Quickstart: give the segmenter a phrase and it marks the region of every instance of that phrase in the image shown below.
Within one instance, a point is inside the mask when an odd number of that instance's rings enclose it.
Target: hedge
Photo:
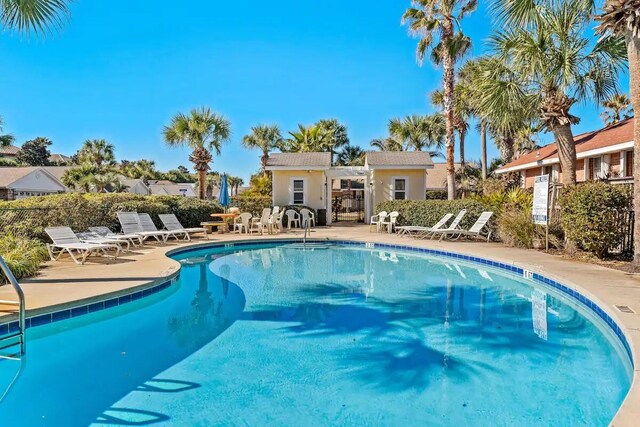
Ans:
[[[564,189],[559,200],[561,208],[561,223],[567,239],[586,251],[594,253],[598,257],[603,258],[607,256],[610,249],[621,245],[625,236],[625,231],[622,226],[620,215],[632,208],[633,195],[630,188],[623,186],[610,185],[600,182],[591,182]]]
[[[10,231],[17,235],[49,241],[44,232],[45,227],[62,225],[71,227],[75,231],[85,231],[89,226],[103,225],[115,230],[120,229],[116,214],[120,211],[132,211],[150,213],[157,225],[162,226],[157,215],[161,213],[174,213],[185,228],[197,226],[202,222],[210,219],[210,214],[224,210],[217,202],[186,198],[181,196],[145,196],[130,194],[88,194],[66,193],[55,195],[34,197],[8,202],[0,202],[0,232]],[[2,211],[3,208],[28,210]]]
[[[489,210],[482,202],[466,199],[464,200],[397,200],[381,202],[376,207],[376,212],[385,211],[389,212],[398,211],[400,215],[397,220],[397,225],[412,225],[430,227],[437,223],[442,217],[448,213],[456,214],[465,208],[467,212],[461,223],[461,227],[468,229],[473,225],[483,211]],[[492,219],[489,224],[490,228],[494,229],[495,225]]]

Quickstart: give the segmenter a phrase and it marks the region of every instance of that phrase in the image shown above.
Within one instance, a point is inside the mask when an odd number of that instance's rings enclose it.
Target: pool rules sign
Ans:
[[[532,215],[533,223],[539,225],[544,225],[546,229],[545,232],[545,248],[548,252],[548,244],[549,200],[549,175],[543,175],[535,177],[534,187]]]
[[[544,225],[548,225],[548,213],[549,191],[549,174],[535,177],[534,189],[533,206],[532,212],[534,224]]]

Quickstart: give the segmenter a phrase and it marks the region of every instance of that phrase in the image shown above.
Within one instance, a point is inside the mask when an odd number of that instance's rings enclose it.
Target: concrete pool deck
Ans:
[[[510,248],[497,243],[463,241],[453,242],[409,239],[383,233],[370,233],[368,226],[314,228],[311,238],[351,240],[396,244],[435,249],[459,253],[493,260],[522,267],[576,288],[596,302],[622,327],[632,349],[634,361],[634,383],[612,426],[637,426],[640,414],[640,276],[630,274],[596,265],[572,261],[538,251]],[[302,238],[302,232],[296,231],[266,236],[227,234],[212,234],[209,240],[196,239],[191,242],[171,242],[165,246],[151,245],[124,254],[116,261],[93,257],[83,266],[74,264],[68,257],[61,261],[48,263],[37,277],[23,280],[22,287],[26,297],[28,317],[101,300],[129,293],[134,289],[142,289],[161,283],[179,273],[180,264],[166,257],[167,252],[179,248],[204,244],[246,240],[265,240],[283,238]],[[15,299],[12,289],[3,285],[0,289],[0,299]],[[630,307],[635,313],[624,313],[616,309],[617,305]],[[0,323],[6,322],[7,314],[0,318]]]

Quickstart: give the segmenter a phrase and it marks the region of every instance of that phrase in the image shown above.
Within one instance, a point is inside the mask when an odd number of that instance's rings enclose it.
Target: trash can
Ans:
[[[325,209],[318,209],[317,211],[317,215],[316,222],[318,226],[326,226],[327,223],[326,218],[327,210]]]

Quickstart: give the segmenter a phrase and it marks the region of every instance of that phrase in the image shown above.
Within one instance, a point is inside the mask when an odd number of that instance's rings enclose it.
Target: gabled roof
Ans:
[[[598,130],[581,134],[574,137],[576,147],[576,151],[579,157],[581,153],[586,153],[595,150],[606,150],[606,148],[625,143],[632,143],[634,138],[634,118],[630,118],[613,125],[608,126]],[[530,153],[526,154],[500,168],[495,172],[500,173],[531,168],[544,161],[546,164],[559,162],[556,143],[552,143]]]
[[[447,190],[447,174],[446,163],[434,163],[434,168],[427,171],[427,181],[426,186],[427,190]],[[454,163],[455,170],[458,171],[461,165],[460,163]]]
[[[0,146],[0,155],[2,155],[15,156],[20,150],[20,148],[12,145],[7,145],[9,146]]]
[[[72,161],[71,157],[62,154],[56,153],[52,153],[49,157],[49,162],[56,163],[69,163]]]
[[[61,186],[61,187],[66,188],[63,183],[45,167],[0,167],[0,188],[5,188],[9,187],[14,183],[19,180],[36,171],[40,171]]]
[[[267,168],[293,168],[297,167],[311,169],[328,169],[331,165],[331,153],[327,152],[310,152],[306,153],[274,153],[270,154],[267,163]]]
[[[388,168],[394,167],[409,168],[414,167],[417,169],[433,168],[433,162],[429,153],[421,151],[401,151],[397,152],[385,151],[375,152],[366,152],[366,165],[373,168],[387,167]]]
[[[70,166],[46,166],[41,168],[45,169],[50,175],[51,175],[55,177],[56,179],[61,180],[63,175],[68,170],[73,168]]]

